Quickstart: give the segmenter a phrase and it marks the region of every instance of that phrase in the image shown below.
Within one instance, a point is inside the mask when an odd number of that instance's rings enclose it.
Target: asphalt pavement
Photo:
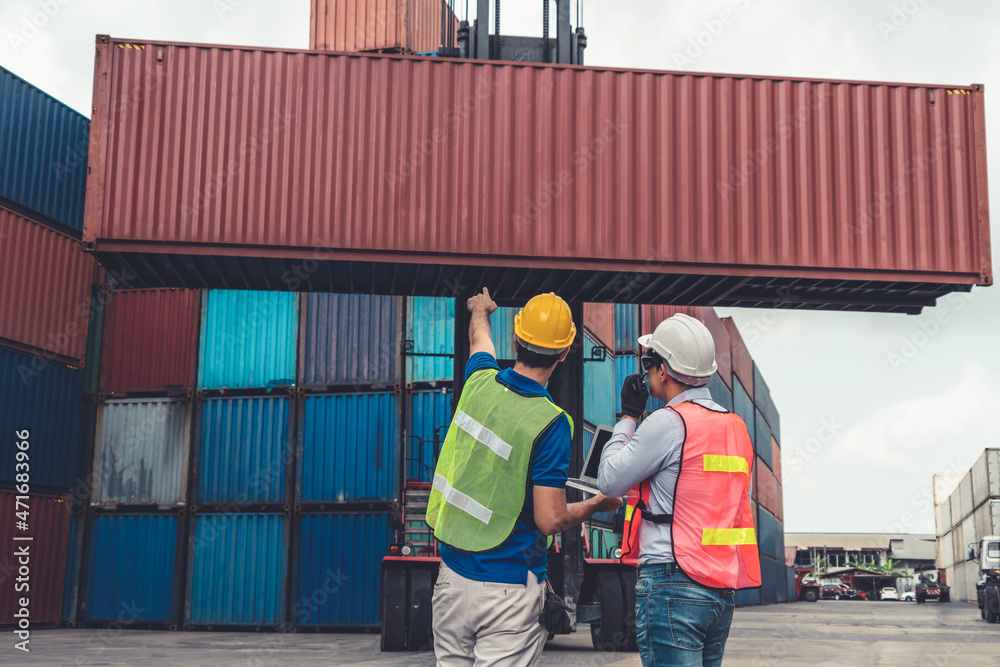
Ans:
[[[737,609],[724,663],[725,667],[791,665],[863,667],[868,666],[1000,667],[1000,624],[986,625],[974,604],[956,602],[947,603],[871,602],[826,600],[815,603],[799,603]],[[4,645],[0,649],[0,665],[85,665],[154,667],[159,665],[240,667],[346,665],[394,665],[433,666],[433,655],[412,653],[380,654],[377,634],[205,632],[123,630],[57,629],[32,632],[29,655],[14,649],[14,634],[5,631]],[[592,650],[588,628],[582,625],[582,632],[550,640],[540,665],[609,666],[640,666],[638,655],[599,653]]]

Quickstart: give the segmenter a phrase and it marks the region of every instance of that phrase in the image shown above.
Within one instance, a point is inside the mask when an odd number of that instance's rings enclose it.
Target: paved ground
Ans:
[[[967,603],[925,604],[883,602],[822,601],[814,604],[800,603],[737,610],[725,661],[726,667],[764,667],[772,665],[847,666],[911,666],[1000,667],[1000,625],[986,625],[975,606]],[[139,665],[146,667],[157,665],[255,667],[269,665],[297,666],[330,665],[433,665],[433,657],[426,654],[379,654],[377,635],[186,632],[121,631],[63,629],[33,632],[30,657],[13,649],[13,636],[5,631],[0,656],[0,665]],[[641,665],[636,654],[603,654],[592,651],[588,631],[550,641],[541,664],[583,667]]]

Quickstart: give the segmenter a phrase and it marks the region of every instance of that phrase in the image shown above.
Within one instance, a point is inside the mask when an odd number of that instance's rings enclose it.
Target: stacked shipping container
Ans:
[[[979,579],[978,562],[978,546],[983,537],[1000,534],[1000,449],[988,447],[964,476],[935,476],[935,516],[937,539],[937,567],[944,572],[945,582],[951,586],[951,599],[974,602],[977,598],[976,583]],[[976,558],[969,558],[969,545],[976,545]]]
[[[90,298],[96,263],[80,249],[88,146],[89,120],[0,67],[0,285],[0,429],[23,444],[6,451],[0,466],[0,510],[6,518],[0,536],[9,545],[14,537],[31,537],[41,550],[33,551],[30,617],[32,624],[58,623],[62,616],[72,508],[71,491],[78,488],[82,425],[88,416],[81,410],[84,384],[82,366],[91,361],[87,347],[88,324],[95,314]],[[16,609],[13,586],[5,585],[0,593],[0,623],[11,623]],[[11,551],[0,568],[9,571]],[[15,532],[14,511],[20,512]]]

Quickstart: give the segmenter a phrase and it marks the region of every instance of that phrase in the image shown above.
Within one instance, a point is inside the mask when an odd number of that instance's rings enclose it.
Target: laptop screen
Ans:
[[[599,467],[603,449],[606,443],[609,441],[612,434],[612,430],[606,427],[599,427],[595,434],[591,449],[587,457],[586,468],[583,472],[582,477],[596,480],[598,476]]]

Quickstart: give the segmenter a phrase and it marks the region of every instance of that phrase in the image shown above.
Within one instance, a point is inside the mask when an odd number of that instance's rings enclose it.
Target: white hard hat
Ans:
[[[667,372],[678,381],[691,386],[702,386],[708,383],[717,369],[714,341],[711,334],[705,325],[695,318],[679,313],[659,323],[654,332],[640,337],[637,342],[643,347],[651,349],[666,362]]]

